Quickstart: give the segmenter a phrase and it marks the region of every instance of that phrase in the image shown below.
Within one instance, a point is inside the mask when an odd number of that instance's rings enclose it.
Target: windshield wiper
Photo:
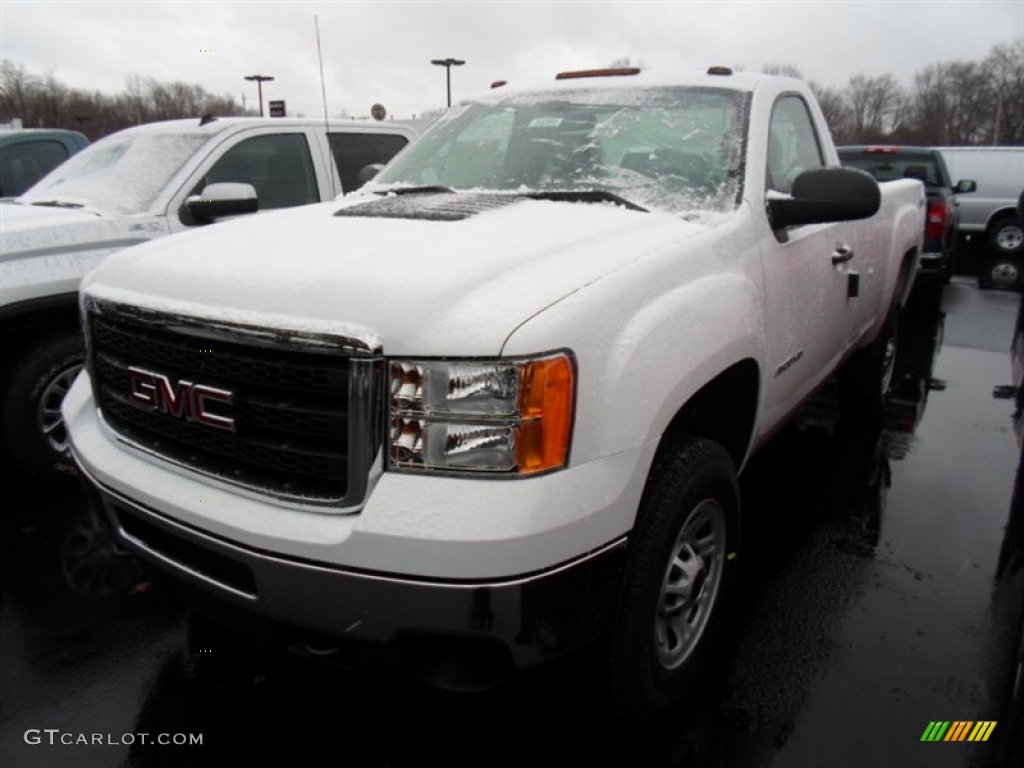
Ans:
[[[401,187],[390,189],[376,190],[375,193],[381,195],[393,194],[398,195],[423,194],[438,193],[455,193],[456,189],[441,185],[422,185],[418,186]]]
[[[610,202],[628,209],[648,213],[648,209],[638,205],[614,193],[603,190],[568,190],[556,191],[542,191],[523,193],[523,196],[533,199],[542,200],[577,202]]]
[[[32,202],[31,205],[38,206],[58,207],[65,208],[85,208],[84,204],[68,202],[69,201],[53,200],[43,201]]]

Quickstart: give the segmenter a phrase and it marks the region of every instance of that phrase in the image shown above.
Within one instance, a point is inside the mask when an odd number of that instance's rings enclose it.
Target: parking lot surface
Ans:
[[[220,766],[253,764],[403,766],[567,765],[593,761],[622,766],[973,766],[997,768],[1024,765],[1021,692],[1013,689],[1024,595],[1024,496],[1014,493],[1021,456],[1011,400],[993,398],[993,389],[1011,383],[1010,351],[1019,295],[977,289],[972,279],[958,277],[945,290],[940,312],[922,300],[903,327],[896,396],[883,423],[849,423],[834,411],[827,392],[750,464],[742,480],[745,510],[741,581],[729,637],[690,700],[652,724],[610,722],[582,691],[601,670],[599,659],[543,681],[516,698],[495,703],[401,696],[384,680],[357,686],[244,649],[220,634],[188,651],[190,617],[170,585],[112,547],[77,489],[40,488],[8,475],[0,534],[0,766]],[[988,741],[921,741],[931,722],[996,722]]]

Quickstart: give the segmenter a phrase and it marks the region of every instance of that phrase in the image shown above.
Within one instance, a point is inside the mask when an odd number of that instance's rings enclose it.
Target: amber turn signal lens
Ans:
[[[529,362],[524,365],[521,389],[520,414],[521,422],[519,438],[516,447],[516,462],[519,474],[531,474],[561,467],[566,464],[572,420],[574,391],[574,375],[572,363],[568,355],[561,355]]]

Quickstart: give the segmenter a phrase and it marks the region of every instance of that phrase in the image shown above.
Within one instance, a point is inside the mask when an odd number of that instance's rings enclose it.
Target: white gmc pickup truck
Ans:
[[[531,88],[503,87],[449,111],[354,197],[139,246],[110,257],[84,281],[81,297],[88,342],[88,375],[79,376],[63,405],[74,455],[118,539],[230,615],[278,634],[288,648],[345,666],[380,663],[441,688],[461,690],[498,687],[517,671],[589,646],[608,654],[601,671],[620,710],[635,717],[651,713],[686,691],[715,639],[740,555],[741,506],[736,477],[750,455],[835,373],[847,408],[879,408],[894,355],[894,328],[921,249],[925,197],[917,181],[876,182],[864,172],[841,168],[821,113],[807,86],[795,79],[712,70],[661,79],[632,69],[568,73]]]
[[[83,360],[76,296],[81,278],[107,255],[131,245],[203,226],[220,218],[329,200],[360,185],[359,173],[365,166],[388,161],[416,134],[405,125],[348,120],[329,123],[307,119],[199,118],[146,124],[111,134],[67,161],[17,199],[0,201],[0,350],[7,370],[0,384],[0,448],[20,470],[50,481],[72,468],[59,405]]]

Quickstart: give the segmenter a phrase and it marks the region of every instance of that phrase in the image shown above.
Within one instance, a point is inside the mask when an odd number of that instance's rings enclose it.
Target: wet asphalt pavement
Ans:
[[[610,722],[582,691],[601,664],[598,659],[542,681],[514,700],[491,704],[400,695],[384,680],[356,686],[326,677],[323,669],[299,667],[237,647],[228,637],[208,635],[188,652],[189,615],[170,585],[112,548],[77,490],[38,488],[12,477],[0,527],[0,766],[230,766],[253,765],[416,766],[571,765],[774,767],[949,766],[1008,768],[1024,765],[1024,696],[1013,688],[1024,599],[1024,494],[1014,503],[1020,456],[1011,400],[993,398],[993,387],[1011,383],[1010,349],[1019,295],[977,290],[972,279],[958,277],[945,291],[941,313],[922,300],[903,327],[896,396],[884,423],[846,423],[831,406],[828,392],[751,464],[743,480],[745,523],[742,573],[731,630],[693,698],[651,725]],[[988,743],[921,742],[926,727],[933,721],[997,721]],[[158,744],[199,735],[203,744]]]

